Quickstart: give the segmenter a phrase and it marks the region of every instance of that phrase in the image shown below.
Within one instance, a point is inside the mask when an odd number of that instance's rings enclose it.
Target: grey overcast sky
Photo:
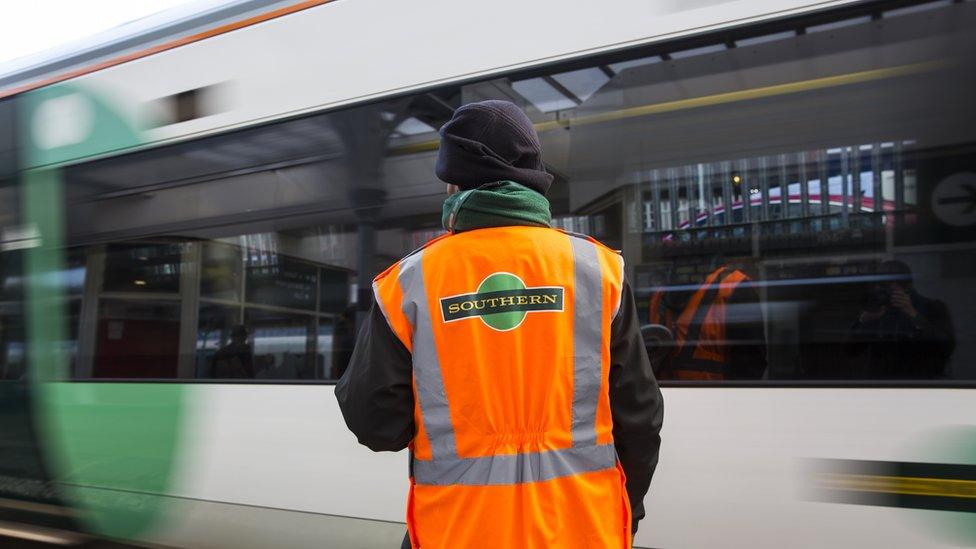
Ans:
[[[190,3],[190,0],[3,0],[0,15],[0,64],[87,37],[137,19],[177,6]]]

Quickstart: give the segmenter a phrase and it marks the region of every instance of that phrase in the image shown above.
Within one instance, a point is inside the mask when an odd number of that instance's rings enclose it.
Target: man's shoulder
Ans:
[[[373,283],[380,283],[384,280],[390,277],[392,273],[399,271],[400,267],[418,255],[422,251],[433,247],[451,235],[451,233],[446,233],[430,240],[401,258],[401,259],[392,264],[374,278]]]
[[[595,245],[599,249],[614,254],[622,256],[622,251],[610,247],[593,237],[587,234],[563,230],[561,229],[554,229],[572,238],[586,241]]]

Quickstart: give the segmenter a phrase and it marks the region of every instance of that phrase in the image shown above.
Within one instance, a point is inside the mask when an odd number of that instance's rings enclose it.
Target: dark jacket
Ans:
[[[928,379],[943,377],[956,344],[952,320],[947,306],[941,301],[923,296],[912,289],[909,296],[918,314],[913,318],[897,309],[889,308],[876,319],[863,321],[858,319],[851,328],[845,350],[849,357],[867,357],[854,373],[856,377],[876,379]]]
[[[392,331],[378,307],[373,304],[359,332],[356,345],[348,367],[336,387],[336,396],[348,427],[357,437],[360,443],[375,451],[398,451],[407,447],[415,435],[411,355]],[[633,293],[626,279],[623,285],[621,307],[611,326],[610,404],[612,413],[614,441],[619,458],[627,478],[627,490],[633,514],[633,531],[644,516],[643,500],[657,464],[663,415],[663,400],[642,340]],[[521,224],[514,220],[511,225]]]

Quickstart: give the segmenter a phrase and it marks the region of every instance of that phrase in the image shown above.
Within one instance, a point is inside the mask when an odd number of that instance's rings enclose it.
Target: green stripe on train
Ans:
[[[920,438],[919,445],[933,462],[946,462],[976,466],[976,426],[969,424],[942,428]],[[927,515],[928,523],[931,533],[951,545],[976,547],[976,512],[940,511],[929,511]]]
[[[24,223],[37,229],[41,243],[28,251],[25,264],[28,337],[32,386],[45,459],[55,481],[63,487],[66,499],[78,509],[86,528],[100,535],[134,539],[156,524],[163,513],[175,474],[186,387],[176,384],[76,383],[70,381],[64,276],[64,226],[62,165],[139,145],[139,133],[104,100],[76,85],[56,85],[22,95],[20,129],[25,136],[22,161]]]

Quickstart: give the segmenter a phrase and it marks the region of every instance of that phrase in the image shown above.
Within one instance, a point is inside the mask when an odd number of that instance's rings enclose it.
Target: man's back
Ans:
[[[644,516],[643,499],[656,466],[663,414],[662,401],[642,340],[634,301],[619,255],[589,238],[551,230],[551,206],[545,196],[553,177],[544,170],[539,140],[531,121],[512,102],[486,101],[460,107],[442,128],[436,175],[448,184],[441,222],[450,235],[435,240],[378,275],[373,286],[375,301],[358,334],[355,349],[335,392],[346,423],[361,443],[378,452],[411,448],[411,478],[407,514],[409,538],[404,545],[431,549],[443,547],[628,547],[637,523]]]
[[[470,231],[444,238],[408,257],[376,279],[376,293],[391,327],[412,352],[419,428],[412,444],[414,483],[408,517],[415,516],[413,535],[422,546],[623,547],[629,543],[627,499],[614,450],[609,399],[609,329],[621,301],[622,263],[618,254],[590,240],[539,227],[502,227]]]

